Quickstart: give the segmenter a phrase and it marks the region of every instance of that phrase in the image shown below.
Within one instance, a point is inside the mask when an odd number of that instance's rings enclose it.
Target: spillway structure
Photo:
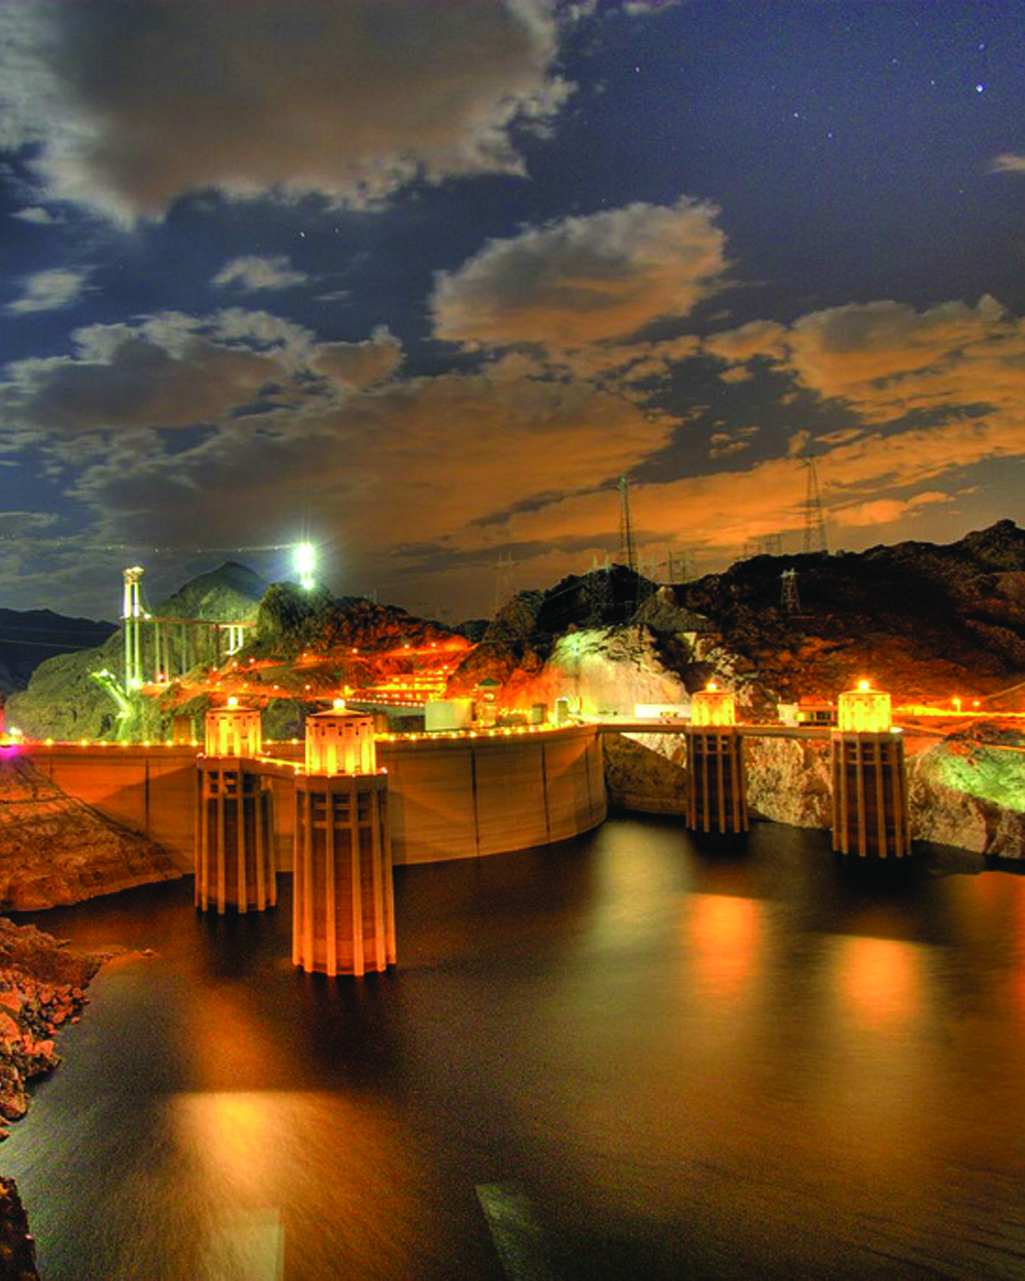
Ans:
[[[899,858],[911,854],[904,741],[899,731],[891,727],[891,698],[888,692],[872,689],[868,680],[860,681],[857,689],[841,693],[838,700],[838,727],[831,732],[833,850],[862,857]]]
[[[708,833],[735,834],[748,831],[748,812],[741,736],[736,721],[734,692],[719,688],[714,681],[704,689],[693,694],[691,702],[691,723],[686,732],[688,790],[686,824],[689,830]]]
[[[387,773],[377,768],[373,717],[339,707],[306,718],[305,770],[296,775],[293,880],[293,963],[305,970],[332,976],[382,972],[397,962],[391,850],[387,816]]]
[[[259,771],[258,760],[262,752],[260,711],[239,706],[233,698],[224,706],[206,712],[204,753],[198,759],[199,783],[195,838],[195,901],[197,908],[225,913],[229,907],[239,912],[262,911],[277,905],[277,889],[274,850],[273,807],[269,780]]]

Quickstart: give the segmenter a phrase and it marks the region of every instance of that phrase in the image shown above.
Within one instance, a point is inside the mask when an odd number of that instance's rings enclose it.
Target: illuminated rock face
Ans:
[[[832,822],[831,783],[829,745],[820,741],[780,738],[752,738],[745,741],[748,805],[754,817],[806,828],[829,828]]]
[[[919,838],[992,856],[1025,859],[1025,757],[1020,749],[1025,748],[1025,733],[984,724],[970,726],[940,742],[932,742],[909,760],[909,801],[914,835]]]

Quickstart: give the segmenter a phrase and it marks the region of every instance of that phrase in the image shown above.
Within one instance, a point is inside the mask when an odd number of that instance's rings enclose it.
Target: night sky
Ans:
[[[785,552],[803,549],[809,457],[815,460],[830,551],[912,538],[948,542],[1003,517],[1021,520],[1025,414],[1025,3],[940,0],[618,0],[607,3],[495,0],[6,0],[0,17],[0,605],[115,617],[124,565],[144,564],[151,600],[230,557],[274,579],[289,576],[289,545],[307,537],[320,547],[322,579],[338,594],[366,594],[449,619],[491,613],[497,591],[546,586],[618,552],[620,475],[627,475],[641,556],[706,573],[780,534]]]

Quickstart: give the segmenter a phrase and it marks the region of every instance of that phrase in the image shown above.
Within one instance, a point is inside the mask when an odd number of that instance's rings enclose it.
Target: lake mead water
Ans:
[[[829,852],[829,835],[761,824],[733,851],[693,841],[675,820],[614,819],[593,834],[559,846],[477,861],[396,870],[399,968],[361,981],[307,977],[290,965],[289,877],[275,912],[217,919],[194,912],[189,879],[26,918],[81,945],[136,948],[100,973],[81,1023],[62,1035],[63,1067],[36,1090],[31,1111],[0,1151],[0,1172],[18,1177],[46,1281],[496,1278],[1025,1276],[1025,877],[1002,871],[961,874],[979,861],[926,857],[874,869],[846,866]]]

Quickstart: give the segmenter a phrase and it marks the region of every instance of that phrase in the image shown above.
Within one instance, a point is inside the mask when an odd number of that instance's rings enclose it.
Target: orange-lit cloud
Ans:
[[[588,488],[632,468],[666,442],[673,422],[587,384],[504,378],[502,367],[482,373],[396,381],[302,409],[222,422],[220,429],[191,449],[166,454],[155,440],[145,449],[137,436],[117,436],[79,461],[74,494],[97,514],[97,539],[186,541],[197,526],[211,544],[261,541],[291,518],[291,496],[302,493],[304,508],[318,524],[336,529],[347,559],[374,584],[384,583],[402,567],[395,553],[406,545],[432,544],[451,553],[475,553],[483,558],[504,538],[511,519],[495,512],[559,506],[567,492]]]
[[[539,228],[528,228],[515,237],[492,241],[454,272],[438,273],[432,304],[436,336],[454,341],[495,346],[537,344],[553,349],[574,348],[626,337],[661,317],[683,317],[720,284],[727,266],[724,233],[715,225],[716,207],[684,197],[671,207],[639,203],[586,216],[569,217]]]
[[[382,325],[375,329],[370,339],[360,342],[329,342],[317,344],[312,354],[312,363],[315,369],[341,385],[353,388],[363,388],[387,381],[401,366],[403,358],[402,344]]]
[[[764,357],[789,370],[802,385],[825,399],[844,399],[869,422],[891,421],[915,411],[983,405],[1014,411],[1021,402],[1025,386],[1025,323],[1011,315],[994,299],[985,295],[974,308],[961,302],[944,303],[920,313],[908,304],[889,301],[847,305],[805,315],[788,328],[771,322],[755,322],[731,333],[720,334],[706,343],[706,350],[731,363]]]

